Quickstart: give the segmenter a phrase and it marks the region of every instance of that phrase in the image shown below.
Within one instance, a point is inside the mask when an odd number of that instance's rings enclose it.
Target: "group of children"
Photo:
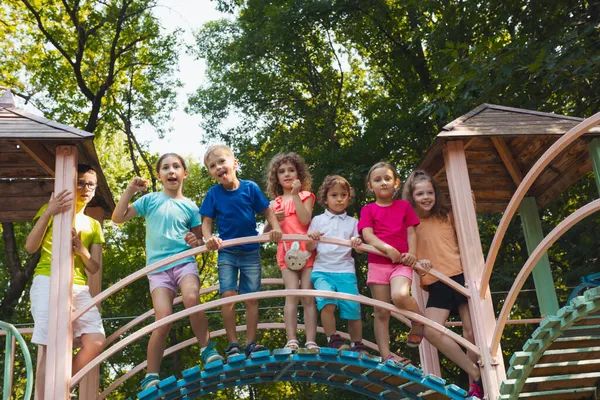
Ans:
[[[203,162],[217,184],[208,191],[200,209],[181,192],[188,174],[184,159],[173,153],[164,154],[157,163],[158,176],[163,185],[163,191],[144,195],[130,205],[133,194],[147,190],[147,182],[138,176],[132,180],[118,202],[112,217],[113,222],[123,223],[137,216],[145,216],[147,265],[203,244],[210,250],[218,250],[218,275],[221,297],[260,291],[262,267],[258,243],[221,248],[224,240],[258,235],[256,213],[264,214],[267,221],[264,231],[278,246],[276,258],[286,289],[313,289],[359,295],[352,249],[358,250],[363,242],[372,245],[385,256],[369,252],[367,282],[373,298],[425,316],[443,325],[452,312],[458,312],[463,322],[463,336],[473,342],[471,322],[466,298],[425,272],[421,277],[421,287],[430,292],[427,306],[423,313],[409,293],[417,261],[426,271],[432,267],[464,285],[457,241],[451,214],[441,200],[434,180],[423,171],[413,171],[404,186],[402,201],[394,199],[401,181],[394,168],[386,162],[376,163],[368,172],[365,182],[377,201],[362,207],[359,221],[345,212],[355,192],[346,179],[338,175],[327,175],[315,196],[311,191],[311,175],[301,156],[295,153],[279,154],[270,161],[267,176],[267,191],[273,199],[270,203],[255,182],[236,178],[237,161],[229,146],[218,145],[208,148]],[[362,324],[359,302],[304,296],[300,298],[303,306],[307,350],[319,350],[316,340],[318,310],[329,347],[368,353],[362,341]],[[99,268],[103,239],[100,225],[82,212],[93,196],[97,183],[95,172],[87,167],[78,170],[76,227],[73,232],[75,263],[74,306],[84,305],[90,298],[85,269],[92,273]],[[27,250],[34,253],[42,245],[42,258],[36,270],[31,293],[32,312],[35,323],[33,342],[44,346],[48,320],[42,306],[49,296],[51,228],[52,217],[71,205],[71,193],[63,192],[54,197],[37,214],[34,227],[27,240]],[[148,275],[156,321],[171,314],[173,300],[180,289],[186,309],[199,304],[200,279],[195,259],[190,257],[164,267]],[[407,340],[407,346],[417,347],[424,337],[469,374],[471,384],[469,394],[482,397],[480,373],[474,354],[465,353],[455,342],[437,331],[413,321]],[[243,348],[237,341],[235,303],[221,308],[228,344],[225,356],[264,350],[265,346],[257,342],[258,300],[247,300],[246,305],[247,344]],[[73,361],[73,374],[102,351],[104,343],[104,332],[98,310],[95,306],[76,322],[73,335],[81,339],[81,349]],[[142,382],[142,390],[160,382],[158,375],[170,324],[152,332],[147,351],[147,373]],[[201,347],[200,356],[204,364],[223,359],[210,340],[207,317],[203,311],[190,316],[191,327]],[[411,361],[390,353],[389,311],[376,307],[374,323],[375,338],[382,358],[407,363]],[[290,296],[285,299],[284,318],[288,339],[286,347],[293,351],[300,349],[297,333],[298,298]],[[335,308],[347,322],[351,341],[349,346],[336,331]],[[306,234],[313,241],[292,243],[281,240],[283,234]],[[349,240],[351,248],[320,242],[321,236]],[[291,248],[305,256],[299,265],[288,265]],[[316,200],[326,209],[322,215],[311,217]],[[213,220],[216,224],[218,236],[213,235]],[[43,379],[43,371],[38,370],[37,379]]]

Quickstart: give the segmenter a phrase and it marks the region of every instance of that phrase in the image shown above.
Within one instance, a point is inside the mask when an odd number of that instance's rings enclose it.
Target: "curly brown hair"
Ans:
[[[283,195],[283,188],[278,180],[277,172],[280,166],[286,163],[290,163],[296,168],[298,177],[302,185],[301,190],[306,191],[310,191],[312,183],[312,177],[306,166],[304,159],[298,154],[294,152],[290,152],[288,153],[280,153],[273,157],[269,163],[267,171],[266,181],[267,183],[267,191],[272,198],[274,198]]]
[[[348,191],[348,202],[351,203],[353,199],[355,194],[354,190],[346,179],[339,175],[329,175],[325,177],[323,182],[318,191],[317,200],[321,205],[326,206],[327,195],[329,190],[333,188],[334,186],[339,185]]]
[[[417,207],[413,197],[413,193],[415,189],[415,185],[420,182],[430,182],[434,190],[435,196],[435,203],[431,210],[431,216],[444,220],[449,216],[450,208],[446,203],[435,180],[424,170],[415,170],[410,175],[404,184],[402,191],[402,199],[407,200],[416,211]]]

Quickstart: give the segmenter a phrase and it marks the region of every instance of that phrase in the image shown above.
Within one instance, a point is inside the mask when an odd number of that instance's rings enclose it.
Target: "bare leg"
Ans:
[[[106,339],[104,335],[100,333],[91,333],[81,335],[81,348],[73,359],[72,366],[72,375],[74,375],[82,369],[86,365],[100,354],[104,347]]]
[[[236,322],[235,303],[231,304],[222,306],[222,314],[224,326],[229,344],[237,343]],[[233,296],[238,293],[234,290],[223,292],[221,296],[224,298]]]
[[[307,296],[300,299],[303,305],[304,315],[304,320],[306,328],[306,341],[316,341],[317,327],[317,313],[315,299],[316,298]],[[310,279],[310,276],[312,272],[312,267],[301,270],[301,289],[313,289],[312,283]]]
[[[348,328],[350,337],[352,342],[361,342],[362,340],[362,320],[358,319],[359,320],[348,320]]]
[[[374,331],[377,345],[378,345],[380,356],[385,359],[390,353],[390,349],[389,344],[390,340],[389,333],[389,328],[390,312],[381,308],[375,307],[374,312],[375,316],[374,323]],[[389,303],[391,299],[390,290],[390,285],[372,284],[370,287],[371,292],[374,299]]]
[[[247,328],[246,332],[247,336],[247,343],[256,341],[257,333],[257,329],[259,313],[258,308],[259,303],[258,300],[249,300],[245,302],[246,308],[246,322]]]
[[[335,312],[336,306],[333,304],[326,304],[321,310],[321,322],[325,333],[327,337],[332,336],[336,331],[336,323]]]
[[[179,285],[182,295],[183,302],[186,309],[200,304],[199,297],[200,283],[198,277],[195,275],[191,274],[183,277]],[[199,343],[200,347],[206,347],[209,341],[209,332],[207,316],[204,311],[203,311],[190,315],[190,325]]]
[[[35,387],[36,391],[35,396],[36,400],[44,400],[45,382],[46,355],[47,349],[46,345],[38,345],[38,360],[36,370],[36,383]]]
[[[159,373],[164,350],[166,346],[166,340],[172,324],[168,324],[152,332],[148,345],[147,354],[147,373]],[[172,304],[176,294],[170,289],[163,287],[158,287],[152,291],[152,299],[155,312],[155,320],[157,321],[172,314]]]
[[[468,340],[472,343],[475,344],[474,334],[472,324],[472,320],[470,314],[469,308],[467,303],[463,303],[458,309],[463,325],[462,332],[463,330],[463,337]],[[470,360],[476,365],[478,365],[478,355],[468,349],[467,354]],[[478,370],[479,373],[479,367]]]
[[[422,314],[415,299],[410,294],[410,290],[412,281],[404,276],[395,276],[390,283],[392,301],[396,307],[410,311],[422,315]],[[418,324],[412,323],[410,334],[423,335],[423,324]]]
[[[295,296],[287,296],[285,301],[284,312],[284,321],[288,340],[297,339],[298,304],[298,298]],[[282,270],[282,276],[286,289],[299,289],[299,274],[287,268]]]
[[[430,343],[444,353],[448,358],[462,369],[468,374],[471,381],[479,380],[480,372],[476,364],[471,361],[467,355],[457,343],[449,337],[434,329],[429,327],[425,327],[425,336]],[[449,310],[430,307],[425,310],[425,316],[430,319],[442,325],[446,322],[450,312]]]

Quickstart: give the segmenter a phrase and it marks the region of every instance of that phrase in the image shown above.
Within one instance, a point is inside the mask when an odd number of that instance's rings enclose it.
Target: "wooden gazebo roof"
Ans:
[[[474,192],[478,212],[500,212],[504,211],[517,186],[538,159],[557,139],[584,119],[580,118],[488,104],[483,104],[445,126],[428,150],[420,167],[434,176],[444,192],[448,192],[443,156],[443,146],[446,141],[463,139],[471,185]],[[600,129],[594,128],[577,140],[549,165],[531,188],[529,195],[535,197],[539,207],[543,207],[590,171],[592,169],[586,144],[595,137],[600,137]]]
[[[39,208],[49,199],[54,187],[55,151],[57,145],[75,145],[78,150],[79,162],[91,165],[97,172],[99,186],[95,197],[89,205],[91,207],[102,207],[105,217],[109,219],[115,204],[102,171],[93,142],[94,135],[32,114],[16,108],[13,96],[10,91],[6,91],[0,99],[0,222],[14,222],[31,221]]]

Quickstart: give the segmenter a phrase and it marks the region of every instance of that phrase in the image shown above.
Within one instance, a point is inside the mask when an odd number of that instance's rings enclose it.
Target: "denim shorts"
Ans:
[[[320,271],[312,272],[310,277],[315,290],[319,290],[357,295],[359,294],[357,284],[356,274],[351,273],[333,273]],[[357,320],[361,319],[360,308],[360,304],[353,301],[330,298],[316,297],[317,307],[320,312],[325,305],[334,304],[340,311],[340,318],[348,320]]]
[[[238,291],[239,294],[251,293],[260,291],[261,286],[262,266],[260,256],[260,248],[251,250],[237,249],[230,249],[226,248],[219,251],[218,258],[218,275],[220,288],[219,293],[221,294],[228,291]]]

